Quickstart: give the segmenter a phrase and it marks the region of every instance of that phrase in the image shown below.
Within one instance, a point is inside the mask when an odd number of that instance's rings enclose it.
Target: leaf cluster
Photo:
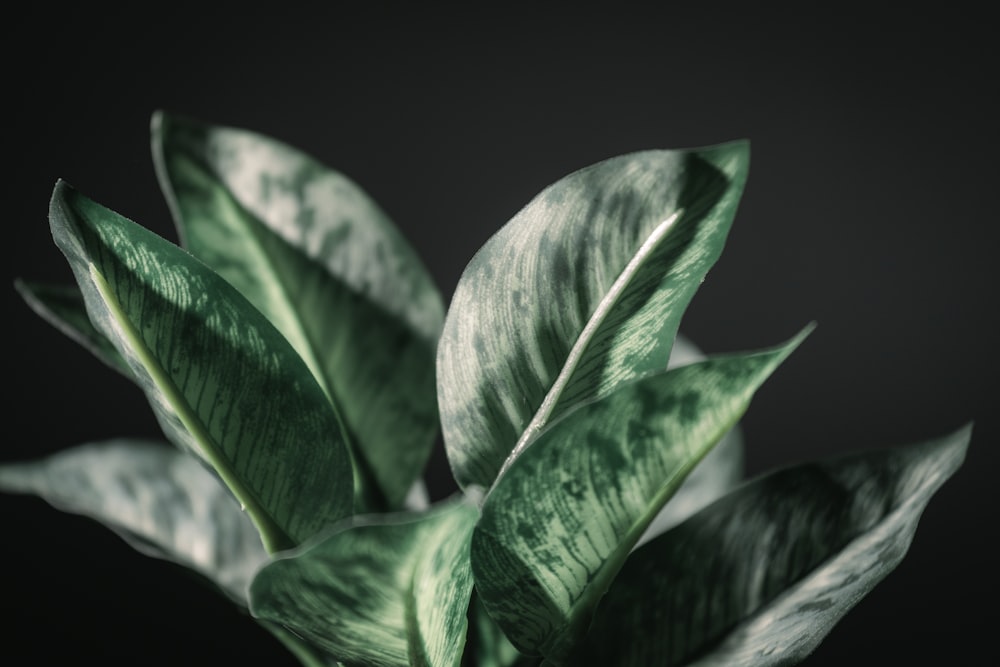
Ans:
[[[812,325],[770,349],[706,356],[677,333],[687,305],[721,253],[747,179],[750,147],[745,140],[686,150],[652,150],[617,156],[571,173],[543,190],[482,246],[466,267],[447,307],[427,268],[388,216],[357,184],[301,151],[258,133],[158,112],[152,121],[152,159],[181,241],[176,245],[58,181],[52,195],[49,219],[54,241],[72,269],[76,285],[15,284],[30,307],[136,385],[149,400],[165,441],[126,438],[83,444],[41,460],[0,465],[0,490],[40,495],[58,508],[100,520],[144,552],[179,563],[202,575],[308,665],[435,666],[793,664],[808,655],[843,615],[903,559],[926,502],[963,461],[972,425],[931,441],[778,470],[743,480],[740,420],[758,389],[810,333]],[[423,473],[440,436],[459,492],[431,503]]]

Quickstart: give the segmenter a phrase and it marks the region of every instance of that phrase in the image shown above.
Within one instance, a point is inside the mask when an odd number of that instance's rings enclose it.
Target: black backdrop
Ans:
[[[689,147],[748,137],[753,153],[750,179],[726,249],[686,314],[681,330],[709,353],[756,348],[783,341],[813,319],[819,327],[760,391],[743,421],[751,473],[789,462],[938,436],[976,420],[966,464],[931,500],[904,562],[836,627],[807,664],[971,664],[992,651],[997,588],[992,540],[997,524],[997,417],[996,304],[997,67],[986,18],[965,12],[894,15],[857,12],[735,14],[723,8],[596,9],[540,14],[535,10],[403,10],[372,4],[367,12],[310,11],[287,4],[230,15],[192,15],[168,6],[111,16],[39,8],[8,20],[5,44],[5,121],[6,389],[4,461],[31,458],[82,442],[123,435],[158,435],[151,412],[137,390],[32,313],[12,289],[14,277],[69,282],[69,270],[50,238],[45,214],[55,180],[62,177],[92,198],[175,241],[176,237],[149,158],[150,113],[160,108],[264,132],[306,150],[359,183],[387,210],[425,259],[447,298],[472,252],[541,188],[574,169],[632,149]],[[272,638],[175,566],[140,556],[104,528],[26,497],[3,496],[2,503],[3,646],[7,664],[236,664],[295,664]],[[430,468],[435,496],[452,491],[440,449]]]

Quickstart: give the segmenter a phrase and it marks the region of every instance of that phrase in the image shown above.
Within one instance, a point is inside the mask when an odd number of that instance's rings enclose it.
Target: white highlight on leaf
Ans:
[[[660,223],[649,235],[631,258],[601,301],[575,341],[560,372],[528,425],[506,459],[497,475],[498,482],[512,463],[538,434],[546,424],[549,416],[561,397],[563,390],[572,377],[577,365],[595,334],[638,270],[682,215],[684,210],[679,210]]]

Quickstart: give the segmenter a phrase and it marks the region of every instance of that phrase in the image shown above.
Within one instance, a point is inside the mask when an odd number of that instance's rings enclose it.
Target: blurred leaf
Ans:
[[[742,141],[689,151],[645,151],[612,158],[571,174],[542,191],[479,250],[462,274],[447,314],[437,357],[439,405],[447,454],[459,486],[487,488],[546,425],[579,404],[603,397],[646,373],[665,369],[681,316],[706,273],[720,255],[747,176],[749,145]]]
[[[0,465],[0,491],[37,495],[59,510],[88,517],[110,528],[140,552],[185,566],[204,576],[242,606],[247,606],[247,587],[257,569],[268,558],[257,531],[230,492],[195,458],[166,444],[140,439],[116,439],[104,442],[87,444],[53,454],[41,460]]]
[[[235,286],[278,327],[306,362],[343,417],[369,476],[373,475],[384,504],[397,509],[426,464],[439,429],[434,378],[435,348],[444,316],[443,300],[421,261],[384,212],[355,183],[288,145],[250,131],[210,125],[160,112],[154,116],[152,129],[154,162],[184,246]]]
[[[345,667],[339,660],[278,624],[256,619],[259,624],[266,629],[288,649],[298,660],[302,667]]]
[[[474,589],[469,611],[471,621],[469,633],[470,641],[467,647],[467,651],[471,651],[473,656],[466,664],[473,665],[477,667],[514,667],[522,663],[525,658],[510,642],[499,627],[486,610]],[[537,659],[531,659],[531,664],[537,663]]]
[[[490,614],[520,652],[558,661],[587,630],[593,610],[643,533],[691,471],[742,416],[757,389],[808,334],[809,327],[785,344],[763,352],[723,356],[650,375],[624,386],[606,398],[584,406],[552,425],[502,474],[484,502],[472,539],[471,556],[476,588]]]
[[[46,285],[17,279],[14,286],[34,312],[66,335],[80,344],[105,364],[128,378],[134,379],[126,361],[125,361],[111,342],[93,326],[86,311],[86,307],[81,292],[77,286]]]
[[[251,611],[258,619],[280,624],[348,664],[393,667],[401,665],[458,666],[462,655],[468,624],[467,614],[472,588],[468,554],[469,540],[478,511],[464,500],[450,501],[425,512],[355,518],[355,524],[280,556],[260,571],[250,587]]]
[[[755,479],[633,553],[600,604],[588,637],[568,664],[634,666],[662,665],[760,667],[795,664],[807,657],[835,624],[902,560],[912,540],[920,515],[934,493],[962,465],[971,435],[970,425],[948,436],[903,448],[866,452],[780,470]]]
[[[327,399],[299,357],[278,331],[229,284],[180,248],[85,197],[61,180],[54,190],[49,214],[54,240],[65,255],[75,275],[95,327],[115,345],[148,398],[165,434],[172,442],[196,454],[214,469],[242,504],[257,527],[269,551],[290,547],[352,512],[352,464],[341,438],[341,426]]]

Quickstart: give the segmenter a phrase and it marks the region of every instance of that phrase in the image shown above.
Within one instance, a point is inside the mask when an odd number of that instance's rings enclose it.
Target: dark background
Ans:
[[[160,108],[262,132],[306,150],[359,183],[386,209],[427,262],[447,299],[472,253],[540,189],[571,171],[616,154],[647,148],[684,148],[748,137],[752,146],[751,176],[727,246],[687,313],[681,330],[711,354],[780,343],[813,319],[819,327],[760,391],[743,422],[750,474],[780,464],[944,435],[973,419],[976,424],[966,464],[932,497],[904,562],[839,624],[806,664],[972,664],[993,652],[996,620],[997,435],[997,158],[996,45],[987,18],[956,6],[882,15],[866,11],[734,13],[720,6],[660,4],[657,9],[476,10],[403,10],[372,4],[367,12],[309,11],[283,3],[234,15],[190,14],[166,5],[108,17],[47,7],[7,19],[4,60],[6,280],[6,432],[3,460],[33,458],[77,443],[122,435],[158,435],[151,411],[137,390],[31,312],[11,287],[15,276],[68,283],[70,270],[48,234],[47,205],[55,180],[63,177],[88,196],[175,241],[176,236],[152,169],[148,130],[150,114]],[[278,642],[175,566],[136,554],[108,530],[86,519],[60,513],[36,498],[3,496],[3,652],[7,664],[231,664],[295,665]],[[437,496],[451,491],[440,450],[431,465]]]

